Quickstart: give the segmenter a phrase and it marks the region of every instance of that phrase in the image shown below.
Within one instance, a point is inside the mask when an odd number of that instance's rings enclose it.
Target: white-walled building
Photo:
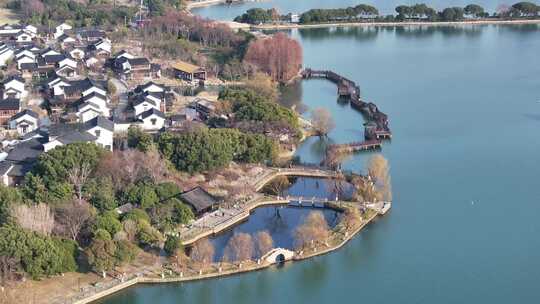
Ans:
[[[37,129],[39,124],[39,115],[35,112],[29,109],[25,109],[12,117],[9,122],[10,129],[16,129],[19,135],[23,136]]]
[[[18,76],[13,76],[8,78],[3,82],[2,87],[2,93],[3,99],[12,98],[18,99],[22,99],[26,97],[28,93],[25,88],[25,80]]]
[[[138,117],[142,122],[141,128],[146,131],[157,131],[163,128],[165,123],[165,115],[160,111],[154,108],[153,108],[149,110],[145,112],[144,112]]]
[[[0,67],[3,67],[7,65],[8,61],[14,58],[14,52],[12,48],[7,45],[3,43],[0,43]]]

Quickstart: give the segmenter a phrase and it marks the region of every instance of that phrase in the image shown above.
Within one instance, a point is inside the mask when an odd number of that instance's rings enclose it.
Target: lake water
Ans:
[[[214,246],[215,250],[214,260],[217,262],[222,260],[224,250],[231,237],[236,233],[248,233],[254,238],[257,232],[266,231],[272,236],[274,248],[285,248],[294,250],[295,246],[295,232],[297,227],[302,224],[307,215],[311,212],[322,212],[329,227],[333,227],[340,221],[339,212],[328,209],[300,208],[292,207],[271,206],[273,207],[261,207],[254,210],[247,221],[242,223],[223,233],[211,239],[211,241]]]
[[[315,259],[270,270],[213,280],[184,284],[142,286],[126,290],[101,302],[110,304],[127,303],[351,303],[359,302],[374,303],[539,303],[537,280],[540,276],[540,220],[539,154],[540,145],[540,27],[535,26],[484,26],[449,28],[378,28],[314,29],[289,32],[303,45],[305,66],[333,70],[360,83],[363,97],[378,104],[381,110],[388,114],[394,138],[383,146],[382,154],[390,160],[394,199],[392,211],[369,226],[341,250]],[[336,102],[336,86],[323,80],[305,82],[288,92],[289,104],[304,103],[304,108],[325,107],[333,112],[337,127],[329,136],[332,141],[345,142],[362,138],[362,118],[360,114]],[[316,162],[321,158],[321,144],[314,137],[301,146],[298,153],[305,161]],[[347,161],[346,168],[362,171],[369,154],[358,154]]]
[[[351,6],[355,6],[362,3],[372,5],[379,9],[380,14],[394,14],[397,6],[402,4],[411,5],[418,3],[425,3],[430,6],[439,10],[448,7],[458,6],[463,7],[471,3],[475,3],[481,5],[484,9],[490,13],[494,12],[500,4],[512,4],[519,1],[502,2],[490,0],[467,1],[465,0],[429,0],[425,1],[407,0],[368,0],[364,1],[352,0],[311,0],[307,1],[289,0],[268,0],[264,1],[249,1],[241,3],[226,4],[211,6],[193,9],[193,13],[213,19],[228,20],[232,20],[236,17],[244,13],[247,9],[254,8],[262,8],[266,9],[275,8],[282,14],[293,13],[301,13],[313,8],[345,8]]]

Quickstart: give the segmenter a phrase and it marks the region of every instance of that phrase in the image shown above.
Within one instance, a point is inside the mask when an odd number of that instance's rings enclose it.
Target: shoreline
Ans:
[[[129,280],[123,282],[115,286],[85,298],[72,301],[75,304],[88,304],[112,295],[127,288],[134,287],[139,284],[163,284],[189,282],[232,276],[266,269],[276,265],[274,262],[263,261],[259,263],[253,262],[244,267],[238,266],[234,264],[228,265],[235,268],[227,270],[219,270],[212,272],[198,274],[190,276],[175,276],[166,278],[165,276],[159,277],[153,277],[137,276]],[[349,233],[345,234],[339,243],[320,250],[298,255],[296,255],[285,263],[289,262],[293,263],[308,260],[317,256],[326,255],[343,247],[357,235],[361,231],[376,218],[383,215],[372,209],[372,214],[363,221]],[[338,236],[340,232],[333,232]]]
[[[512,25],[535,24],[540,24],[540,19],[527,19],[525,20],[484,20],[460,21],[423,22],[414,21],[406,22],[357,22],[329,23],[307,24],[273,24],[249,25],[250,29],[255,30],[273,30],[292,29],[315,28],[346,27],[397,27],[420,26],[430,27],[433,26],[463,26],[486,25]]]

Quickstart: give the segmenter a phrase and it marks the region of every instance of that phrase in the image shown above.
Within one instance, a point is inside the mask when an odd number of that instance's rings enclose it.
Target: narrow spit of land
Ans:
[[[311,28],[351,27],[399,27],[422,26],[464,26],[487,25],[505,25],[536,24],[540,24],[540,19],[505,20],[490,19],[490,20],[453,21],[421,22],[415,21],[393,22],[354,22],[332,23],[302,24],[273,24],[247,25],[254,30],[271,30]]]
[[[146,284],[185,282],[228,276],[265,269],[270,267],[276,263],[275,261],[263,260],[249,261],[238,263],[215,263],[207,267],[203,270],[196,270],[188,269],[180,272],[170,269],[161,269],[157,268],[152,270],[142,271],[134,275],[117,280],[106,288],[75,297],[69,300],[68,303],[81,304],[90,303],[129,287],[131,287],[141,283]],[[326,243],[295,254],[290,260],[293,261],[299,261],[326,254],[338,249],[342,247],[366,226],[373,221],[376,217],[385,213],[388,209],[384,212],[368,209],[360,222],[352,226],[347,226],[342,223],[338,224],[332,231]],[[357,206],[350,202],[332,202],[333,206],[328,207],[345,209],[350,208],[357,208]],[[60,301],[52,304],[66,303],[66,301]]]

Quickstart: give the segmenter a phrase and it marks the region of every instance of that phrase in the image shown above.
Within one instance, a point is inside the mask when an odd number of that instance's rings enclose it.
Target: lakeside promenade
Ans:
[[[156,284],[188,282],[234,275],[266,269],[276,264],[276,261],[260,260],[256,261],[248,261],[237,263],[215,263],[203,270],[186,270],[186,272],[179,272],[167,269],[157,268],[150,270],[145,270],[124,278],[118,278],[102,288],[91,291],[88,290],[70,299],[63,299],[52,302],[52,304],[63,304],[67,303],[78,304],[84,304],[91,303],[127,288],[132,287],[138,284]],[[369,209],[362,221],[356,226],[348,229],[338,224],[325,244],[308,250],[296,252],[292,258],[287,260],[293,262],[300,261],[327,254],[339,249],[345,245],[377,217],[384,214],[377,210]],[[342,204],[352,204],[349,202],[334,203],[340,208],[344,208]]]
[[[222,207],[201,217],[188,227],[180,231],[181,242],[185,246],[193,243],[200,239],[216,234],[229,228],[247,219],[252,211],[259,207],[271,205],[286,205],[290,203],[290,198],[284,197],[275,197],[267,196],[257,193],[245,201],[238,202],[232,206],[226,208]],[[292,168],[271,168],[261,175],[256,178],[250,186],[256,191],[260,191],[263,187],[273,179],[279,176],[298,176],[307,177],[334,178],[337,176],[337,172],[329,170],[323,170],[318,168],[300,167],[294,167]]]
[[[426,26],[424,27],[435,26],[465,26],[488,25],[512,25],[535,24],[540,24],[540,19],[503,20],[490,19],[488,20],[453,21],[422,22],[414,21],[392,22],[349,22],[306,24],[295,24],[291,23],[281,24],[270,24],[252,25],[246,24],[253,30],[278,30],[291,29],[314,28],[352,27],[419,27]]]

